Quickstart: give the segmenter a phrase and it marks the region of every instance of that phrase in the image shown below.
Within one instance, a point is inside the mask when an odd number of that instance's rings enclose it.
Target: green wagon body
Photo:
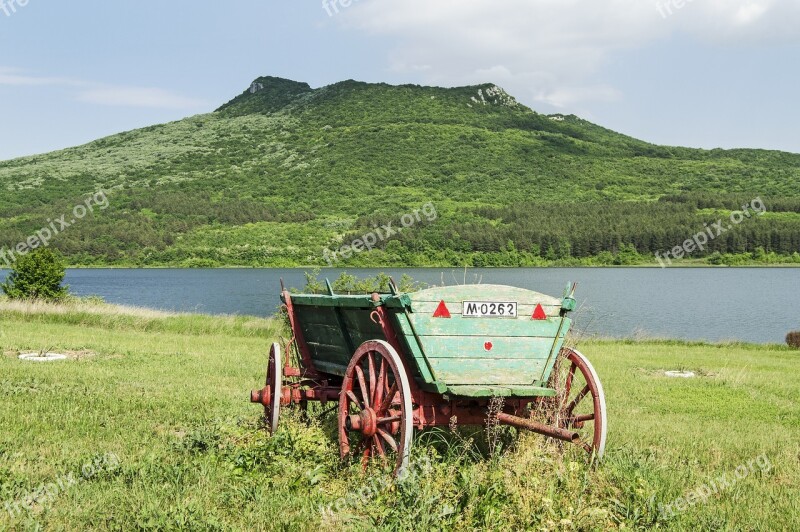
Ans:
[[[376,319],[375,310],[382,306],[390,320],[409,370],[418,386],[425,391],[452,397],[535,397],[555,394],[546,385],[571,323],[566,314],[574,308],[575,301],[569,296],[559,299],[525,289],[495,285],[465,285],[430,289],[409,294],[373,295],[291,295],[291,302],[315,371],[342,377],[355,351],[364,342],[385,337],[385,331]],[[466,302],[512,302],[517,304],[516,317],[464,317],[461,306]],[[433,317],[443,301],[450,317]],[[537,320],[532,316],[541,304]]]

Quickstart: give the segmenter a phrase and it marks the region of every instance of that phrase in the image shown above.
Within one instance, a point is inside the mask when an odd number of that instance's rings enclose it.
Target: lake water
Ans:
[[[800,329],[800,269],[734,268],[712,269],[598,268],[469,269],[466,282],[513,285],[560,297],[568,280],[580,283],[576,295],[580,309],[574,315],[576,329],[590,335],[625,337],[640,335],[672,338],[783,343],[787,331]],[[300,269],[229,269],[207,270],[159,269],[77,269],[68,271],[66,280],[72,292],[81,295],[99,295],[108,302],[161,309],[219,314],[272,315],[279,304],[280,278],[287,286],[301,288],[304,284],[304,271]],[[398,279],[406,272],[416,280],[432,284],[464,284],[464,271],[455,269],[349,269],[350,273],[365,277],[384,271]],[[321,277],[335,279],[341,270],[323,270]],[[0,272],[1,280],[8,272]]]

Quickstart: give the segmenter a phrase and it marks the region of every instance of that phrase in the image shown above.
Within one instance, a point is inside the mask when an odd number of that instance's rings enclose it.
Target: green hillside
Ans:
[[[275,266],[326,264],[322,249],[335,250],[388,223],[400,226],[404,216],[426,208],[436,216],[419,216],[401,232],[377,240],[374,250],[341,260],[340,265],[433,265],[624,264],[653,262],[653,252],[672,248],[758,197],[768,212],[750,217],[691,254],[691,258],[713,263],[800,262],[800,155],[764,150],[701,150],[653,145],[611,131],[574,116],[542,115],[522,105],[495,85],[448,88],[370,84],[348,81],[317,89],[295,81],[263,76],[216,112],[115,135],[75,148],[0,163],[0,248],[12,248],[64,214],[70,222],[74,207],[101,189],[108,191],[108,206],[77,220],[50,240],[74,265]]]

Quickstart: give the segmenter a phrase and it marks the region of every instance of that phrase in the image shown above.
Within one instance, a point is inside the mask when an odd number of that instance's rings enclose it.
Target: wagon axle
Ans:
[[[562,428],[545,425],[529,419],[522,418],[501,412],[497,416],[498,422],[507,425],[522,429],[529,430],[536,433],[566,442],[575,443],[580,440],[580,436],[577,432],[573,432]]]
[[[306,389],[283,386],[279,392],[278,398],[281,405],[286,406],[292,404],[299,404],[308,401],[317,401],[323,403],[331,401],[338,401],[339,395],[339,389],[332,387],[322,387]],[[273,389],[271,385],[267,385],[259,390],[252,390],[250,394],[250,402],[267,406],[273,401]]]

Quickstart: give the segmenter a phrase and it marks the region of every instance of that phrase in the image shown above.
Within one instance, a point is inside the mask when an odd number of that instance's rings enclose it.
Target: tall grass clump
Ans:
[[[247,316],[217,316],[171,312],[109,304],[103,302],[97,298],[85,298],[69,297],[59,301],[50,301],[35,299],[20,299],[0,298],[0,315],[7,320],[29,323],[73,325],[113,330],[185,334],[194,336],[223,334],[240,337],[274,338],[282,332],[280,320]]]

